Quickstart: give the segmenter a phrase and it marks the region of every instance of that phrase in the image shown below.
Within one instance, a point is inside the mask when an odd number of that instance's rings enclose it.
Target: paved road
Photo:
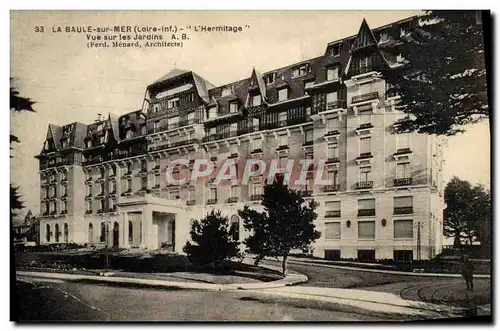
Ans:
[[[490,293],[491,279],[474,279],[475,289],[474,293],[465,291],[465,286],[463,280],[459,278],[427,277],[415,275],[399,275],[333,268],[327,266],[313,265],[289,261],[289,268],[307,275],[309,280],[305,286],[336,288],[352,288],[398,294],[405,299],[459,306],[467,306],[473,303],[477,305],[487,304],[491,303]]]
[[[75,321],[79,320],[100,321],[379,321],[397,318],[381,314],[362,314],[350,312],[349,307],[342,308],[334,308],[326,304],[286,298],[273,298],[272,294],[260,296],[239,291],[227,291],[169,290],[129,288],[117,287],[95,284],[70,283],[70,282],[28,279],[32,282],[17,282],[19,321],[43,320],[48,321]]]

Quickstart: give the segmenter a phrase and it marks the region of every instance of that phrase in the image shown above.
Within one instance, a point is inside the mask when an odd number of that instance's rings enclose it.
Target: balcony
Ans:
[[[339,210],[330,210],[332,211],[326,211],[325,214],[325,216],[323,217],[328,218],[341,217],[341,211]]]
[[[412,178],[396,178],[398,179],[394,179],[393,184],[395,186],[411,186],[412,184]]]
[[[400,148],[402,149],[398,149],[393,155],[394,160],[405,159],[407,159],[411,157],[412,155],[413,154],[411,149],[409,148]]]
[[[237,197],[231,197],[227,199],[226,202],[229,203],[234,203],[238,202],[239,198]]]
[[[250,201],[257,201],[262,199],[263,195],[261,194],[254,194],[250,196]]]
[[[367,152],[365,153],[360,153],[360,154],[355,160],[357,161],[355,162],[359,164],[363,161],[368,161],[370,163],[374,156],[373,155],[371,152]]]
[[[211,134],[207,136],[203,137],[202,142],[207,142],[220,140],[229,138],[230,136],[230,132],[225,132],[223,133],[219,133]]]
[[[373,188],[373,181],[360,181],[362,182],[358,182],[355,184],[355,188],[356,190],[371,189]]]
[[[312,141],[307,141],[302,144],[302,147],[306,147],[313,146],[314,142],[311,140]]]
[[[409,214],[413,214],[413,206],[408,206],[404,207],[394,207],[394,209],[393,214],[396,215]]]
[[[374,127],[373,124],[369,123],[364,123],[366,124],[361,124],[360,126],[356,128],[355,132],[359,135],[362,133],[364,133],[368,132],[368,133],[372,132]]]
[[[340,134],[341,133],[337,130],[331,130],[333,131],[328,131],[324,136],[324,138],[331,137],[339,136]]]
[[[379,99],[379,95],[377,91],[373,92],[367,93],[352,97],[351,104],[354,105],[366,104],[370,103]]]
[[[189,206],[197,205],[196,204],[196,200],[193,199],[191,200],[186,201],[186,205]]]
[[[338,184],[334,184],[332,185],[328,185],[324,186],[323,190],[325,193],[330,192],[336,192],[340,191],[340,185]]]
[[[326,164],[331,164],[340,163],[340,159],[337,157],[331,157],[333,158],[328,158],[325,163]]]
[[[217,203],[217,199],[208,199],[206,204],[209,205],[215,204]]]
[[[358,209],[357,217],[358,216],[374,216],[376,215],[375,210],[376,209]]]

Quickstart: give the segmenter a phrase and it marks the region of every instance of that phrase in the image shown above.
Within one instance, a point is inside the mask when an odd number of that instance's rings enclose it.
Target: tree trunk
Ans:
[[[285,255],[283,256],[282,265],[282,273],[283,277],[286,277],[287,275],[287,255]]]

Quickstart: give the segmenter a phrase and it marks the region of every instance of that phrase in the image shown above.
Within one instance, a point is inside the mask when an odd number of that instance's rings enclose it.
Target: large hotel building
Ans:
[[[238,185],[214,185],[212,177],[191,184],[177,185],[167,182],[165,169],[173,161],[181,158],[191,160],[188,166],[175,171],[190,173],[194,159],[209,159],[219,168],[231,157],[239,162],[258,157],[269,164],[271,160],[325,159],[328,185],[314,185],[309,175],[306,185],[291,185],[318,202],[316,228],[323,235],[310,247],[314,255],[330,259],[357,258],[366,260],[381,259],[430,259],[441,251],[443,220],[442,140],[434,136],[421,134],[392,134],[392,128],[406,115],[397,109],[398,99],[384,79],[384,73],[403,65],[399,55],[394,54],[398,38],[405,35],[412,20],[408,19],[371,30],[364,20],[357,35],[328,43],[324,55],[261,74],[255,69],[249,71],[249,78],[216,87],[194,72],[175,69],[148,86],[143,109],[119,116],[110,114],[89,125],[77,122],[61,126],[50,124],[42,151],[38,154],[41,185],[40,200],[41,211],[40,240],[42,244],[71,242],[134,248],[163,249],[181,252],[188,237],[192,219],[199,219],[215,208],[230,218],[232,236],[242,241],[248,234],[236,212],[246,204],[261,210],[260,200],[265,176],[259,176]]]

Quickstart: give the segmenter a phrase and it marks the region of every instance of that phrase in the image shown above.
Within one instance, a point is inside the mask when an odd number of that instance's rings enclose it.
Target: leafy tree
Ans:
[[[287,259],[292,249],[299,249],[303,250],[308,248],[310,244],[320,237],[320,232],[316,231],[313,223],[317,216],[315,210],[318,204],[313,200],[306,203],[300,191],[291,189],[280,180],[276,180],[273,184],[264,186],[264,193],[262,199],[262,205],[264,208],[264,212],[258,212],[246,206],[243,209],[238,211],[239,215],[244,221],[244,227],[253,232],[244,242],[251,253],[257,254],[256,264],[265,257],[282,257],[282,271],[284,277],[287,273]]]
[[[386,50],[393,55],[401,55],[404,60],[404,65],[385,74],[386,82],[393,86],[390,90],[401,97],[399,107],[408,114],[408,118],[399,122],[395,128],[397,133],[410,132],[451,135],[464,131],[460,126],[476,122],[489,116],[483,34],[483,25],[481,21],[481,11],[428,11],[422,16],[416,17],[406,36],[392,36],[399,41]]]
[[[10,110],[14,112],[27,111],[34,112],[33,106],[35,102],[28,98],[22,97],[13,85],[13,80],[11,77],[10,82],[11,83],[10,90]],[[18,192],[19,187],[14,187],[10,184],[10,213],[11,223],[13,218],[16,214],[16,211],[22,209],[23,205],[20,199],[20,196]],[[17,136],[10,134],[10,144],[15,143],[21,143]],[[10,148],[12,149],[12,145]]]
[[[195,220],[192,225],[190,231],[191,239],[194,243],[187,241],[183,249],[190,261],[198,265],[209,266],[213,268],[219,268],[226,262],[233,258],[242,258],[238,247],[239,242],[234,240],[229,230],[229,221],[227,217],[221,215],[221,211],[212,211],[199,221]]]
[[[463,241],[470,245],[480,237],[481,222],[489,222],[490,217],[491,199],[491,194],[480,185],[473,186],[467,181],[460,180],[458,177],[453,177],[447,185],[445,189],[444,196],[447,207],[444,211],[444,234],[445,236],[454,238],[454,246],[460,246]]]

